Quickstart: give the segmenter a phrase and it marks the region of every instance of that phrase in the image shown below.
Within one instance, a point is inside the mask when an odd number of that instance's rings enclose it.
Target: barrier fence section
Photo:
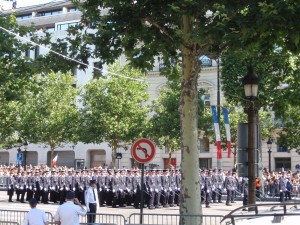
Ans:
[[[17,222],[13,222],[5,221],[0,221],[0,225],[21,225]]]
[[[88,213],[88,215],[95,215],[95,224],[111,225],[124,225],[126,224],[126,220],[124,216],[120,214],[103,214],[95,213],[91,214],[93,213]],[[85,217],[80,217],[80,220],[81,224],[86,224],[87,222],[87,216],[83,216]]]
[[[4,223],[9,224],[23,224],[25,217],[28,212],[29,211],[23,211],[5,210],[0,210],[0,221],[6,222]],[[53,217],[51,213],[47,212],[46,213],[49,222],[53,222]],[[8,222],[10,222],[11,223],[6,223]],[[0,223],[0,225],[1,225],[1,222]]]
[[[144,212],[142,219],[142,224],[145,225],[179,225],[182,218],[187,217],[191,224],[197,224],[195,223],[201,219],[202,219],[202,225],[222,225],[225,224],[225,222],[222,224],[221,221],[224,217],[220,215],[185,215],[185,216],[177,214],[145,214]],[[133,225],[140,224],[140,218],[141,214],[137,213],[134,213],[129,216],[127,225]],[[194,223],[192,222],[195,221]]]

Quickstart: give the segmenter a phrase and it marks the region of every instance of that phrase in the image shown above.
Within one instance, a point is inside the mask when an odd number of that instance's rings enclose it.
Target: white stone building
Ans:
[[[34,23],[37,29],[46,30],[52,32],[53,41],[58,38],[63,38],[67,34],[66,29],[80,21],[81,12],[73,6],[70,0],[54,1],[38,5],[23,7],[17,7],[16,12],[18,24],[28,26]],[[111,149],[107,143],[95,144],[87,144],[79,143],[75,145],[67,144],[61,148],[58,147],[55,152],[58,156],[57,165],[64,165],[72,167],[83,165],[86,167],[101,166],[105,165],[109,166],[111,162]],[[205,100],[208,105],[217,105],[217,79],[218,69],[217,64],[214,60],[206,59],[204,63],[207,65],[202,69],[198,83],[198,87],[206,89],[207,93]],[[289,153],[277,151],[277,147],[273,144],[271,159],[271,168],[279,170],[282,166],[294,170],[299,167],[300,171],[300,156],[294,152]],[[26,155],[26,161],[27,165],[50,164],[50,151],[49,146],[38,144],[29,144]],[[149,71],[148,77],[150,100],[151,101],[157,98],[160,90],[166,83],[166,78],[159,75],[159,63],[152,71]],[[217,166],[216,149],[215,145],[209,145],[208,148],[199,148],[199,159],[200,167],[212,168]],[[158,166],[163,169],[170,155],[163,149],[157,149],[156,157],[149,163],[145,167]],[[6,150],[0,151],[0,164],[16,163],[17,152],[17,148]],[[117,167],[121,168],[126,167],[132,167],[133,161],[130,150],[118,149],[119,153],[122,153],[122,159],[116,161]],[[85,71],[77,70],[73,72],[76,77],[77,84],[84,85],[92,78],[93,68],[89,68]],[[263,141],[262,150],[262,167],[268,167],[268,149],[266,143]],[[233,157],[227,158],[225,151],[221,163],[222,167],[229,170],[233,168]],[[181,157],[180,150],[172,155],[172,162],[175,167],[180,167],[180,161]],[[27,52],[32,57],[36,57],[36,55],[45,53],[44,49],[37,47],[35,51]],[[2,10],[0,13],[9,14],[12,10]],[[124,62],[125,58],[119,57],[120,62]],[[89,61],[92,67],[96,61]],[[224,100],[221,92],[221,105]],[[24,145],[21,148],[24,155]]]

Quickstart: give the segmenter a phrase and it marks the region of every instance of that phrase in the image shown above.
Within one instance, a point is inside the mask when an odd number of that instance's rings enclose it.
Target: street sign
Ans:
[[[151,161],[154,158],[156,149],[155,150],[155,145],[151,140],[144,138],[138,140],[132,145],[131,152],[132,157],[138,162],[141,163],[147,163]]]
[[[17,154],[17,158],[16,162],[17,160],[16,164],[18,165],[22,165],[23,163],[23,153],[22,152],[18,152]]]

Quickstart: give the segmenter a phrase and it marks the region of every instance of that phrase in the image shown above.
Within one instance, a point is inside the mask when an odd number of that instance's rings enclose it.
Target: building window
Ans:
[[[71,7],[73,8],[68,8],[68,12],[76,12],[80,10],[76,7]]]
[[[24,15],[18,15],[16,18],[17,21],[21,21],[20,20],[32,18],[32,14],[28,14]]]
[[[55,27],[46,27],[45,30],[46,31],[50,33],[51,33],[55,31]]]
[[[212,159],[210,158],[199,158],[199,168],[204,169],[212,168]]]
[[[70,23],[58,24],[57,26],[57,30],[67,30],[71,27],[73,27],[79,24],[79,22],[72,22]]]
[[[37,59],[40,54],[40,47],[38,46],[36,46],[35,51],[35,59],[36,57]]]
[[[48,11],[39,12],[39,16],[48,16],[62,14],[63,12],[63,11],[61,8],[60,10],[56,10]]]
[[[29,57],[30,59],[30,49],[26,49],[28,50],[25,50],[25,57]]]
[[[287,158],[275,158],[275,169],[276,171],[280,171],[284,170],[284,171],[292,169],[291,168],[291,158],[289,157],[285,157]]]

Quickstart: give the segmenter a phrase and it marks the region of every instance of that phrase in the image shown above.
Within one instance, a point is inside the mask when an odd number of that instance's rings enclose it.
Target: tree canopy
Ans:
[[[72,74],[55,73],[54,72],[44,75],[38,74],[33,76],[30,83],[24,86],[24,93],[21,100],[18,104],[17,112],[18,116],[17,130],[20,136],[26,138],[29,142],[36,143],[47,143],[52,151],[51,158],[52,161],[54,148],[69,142],[77,142],[77,128],[79,120],[79,114],[76,102],[76,98],[78,94],[78,90],[72,86],[75,82]]]
[[[146,102],[148,99],[147,86],[143,81],[146,75],[139,70],[131,68],[127,65],[121,66],[117,63],[109,67],[109,70],[115,74],[121,74],[127,77],[134,78],[130,79],[114,75],[102,77],[98,79],[94,79],[84,87],[85,90],[82,96],[82,102],[83,106],[81,115],[82,115],[80,138],[84,143],[100,143],[104,141],[108,142],[112,148],[112,161],[114,166],[116,155],[116,149],[121,146],[124,148],[128,142],[132,142],[136,139],[142,137],[147,128],[147,115],[148,109]],[[133,79],[141,79],[139,81]]]

